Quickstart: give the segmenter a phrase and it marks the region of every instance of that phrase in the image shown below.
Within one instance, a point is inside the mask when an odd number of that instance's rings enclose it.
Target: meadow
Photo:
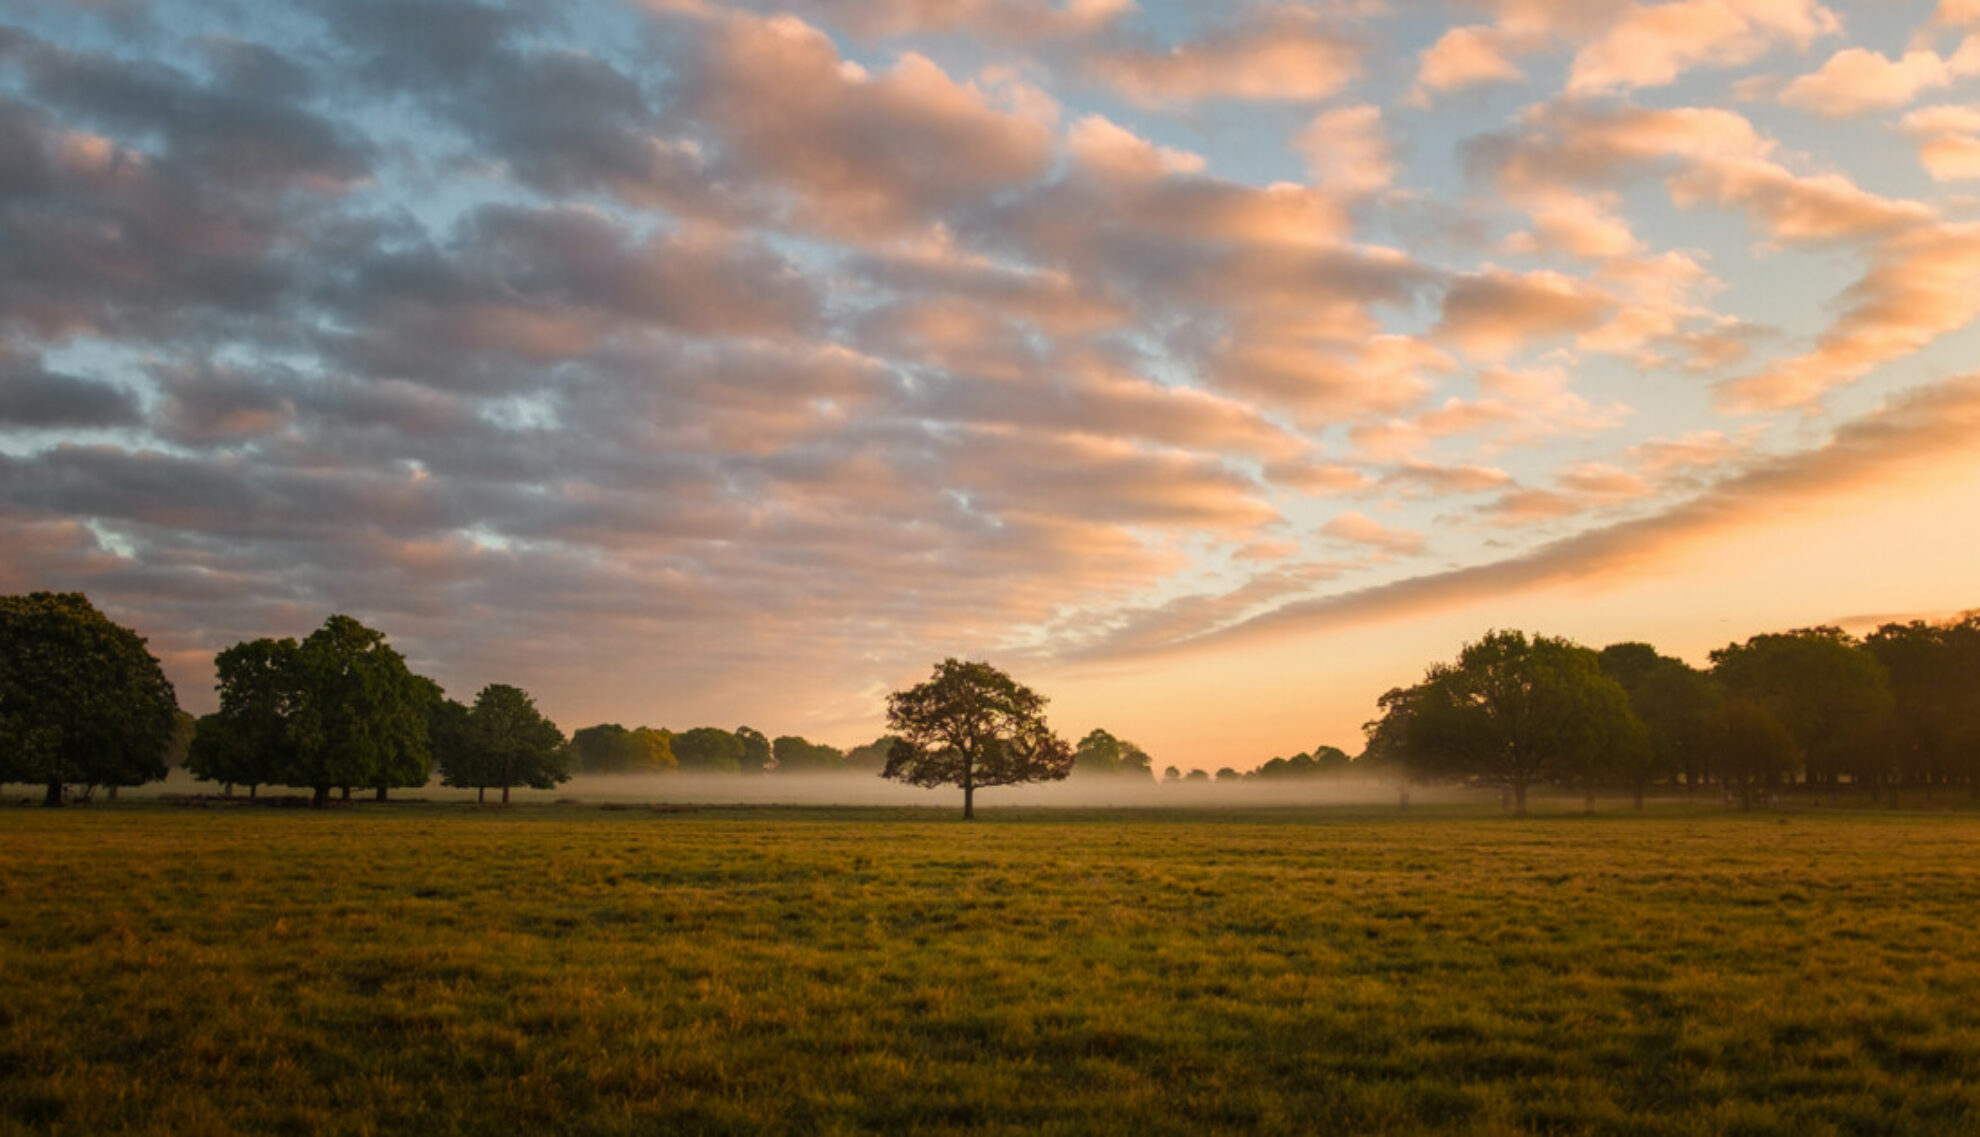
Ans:
[[[1584,818],[1565,812],[1516,821],[1479,808],[1180,811],[991,809],[967,826],[943,809],[720,808],[679,812],[550,805],[501,810],[446,804],[208,811],[123,801],[63,811],[0,811],[0,1131],[11,1133],[846,1133],[863,1131],[1105,1133],[1955,1133],[1980,1125],[1980,820],[1911,810],[1740,815],[1684,806]]]

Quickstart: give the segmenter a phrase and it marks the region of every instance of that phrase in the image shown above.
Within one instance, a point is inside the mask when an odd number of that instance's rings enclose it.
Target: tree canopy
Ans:
[[[1850,636],[1835,627],[1817,627],[1757,636],[1711,653],[1715,675],[1730,693],[1763,705],[1788,731],[1801,751],[1812,780],[1834,786],[1844,774],[1870,785],[1885,772],[1887,748],[1871,744],[1885,731],[1894,705],[1884,664]]]
[[[492,683],[480,691],[448,747],[439,755],[444,785],[475,788],[480,800],[489,787],[500,787],[502,802],[509,802],[511,788],[518,785],[541,789],[550,789],[569,779],[563,733],[539,713],[532,698],[518,687]]]
[[[732,732],[714,727],[697,727],[673,736],[672,747],[680,768],[685,771],[716,772],[740,772],[747,751],[744,741]]]
[[[327,801],[331,787],[374,786],[382,799],[387,788],[424,786],[432,769],[427,716],[440,691],[431,681],[413,673],[383,634],[346,615],[333,615],[304,641],[265,638],[237,643],[215,657],[220,709],[201,720],[193,742],[192,770],[198,777],[230,783],[277,784],[312,788],[318,806]]]
[[[1042,713],[1048,700],[988,663],[950,658],[937,665],[930,680],[888,696],[888,727],[896,735],[882,776],[920,786],[957,785],[964,791],[964,819],[973,818],[973,795],[978,788],[1065,779],[1073,763],[1071,748],[1048,728]]]
[[[630,729],[615,723],[605,723],[579,729],[571,734],[570,745],[575,771],[589,774],[644,774],[672,772],[678,764],[672,748],[672,735],[667,731],[644,727]]]
[[[1148,754],[1133,742],[1121,739],[1106,730],[1096,728],[1081,739],[1074,749],[1072,771],[1076,775],[1126,776],[1142,779],[1153,779],[1152,763]]]
[[[1596,653],[1566,640],[1511,631],[1494,631],[1463,647],[1456,663],[1432,665],[1421,684],[1388,692],[1379,701],[1384,715],[1369,727],[1370,750],[1418,773],[1473,777],[1501,786],[1512,795],[1515,812],[1524,814],[1527,787],[1548,777],[1573,778],[1591,786],[1614,756],[1639,752],[1649,744],[1621,686],[1602,672]]]
[[[140,635],[109,620],[82,593],[36,593],[0,597],[0,781],[30,782],[46,787],[45,803],[59,806],[64,785],[136,785],[166,776],[165,756],[173,741],[178,709],[174,689]]]

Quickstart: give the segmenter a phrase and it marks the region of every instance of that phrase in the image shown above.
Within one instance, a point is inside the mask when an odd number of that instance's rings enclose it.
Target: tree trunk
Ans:
[[[327,808],[330,798],[331,787],[327,785],[318,785],[313,788],[312,809],[323,809]]]
[[[346,785],[341,788],[341,800],[348,803],[351,799],[351,787]]]
[[[249,789],[249,798],[251,801],[256,799],[258,788],[258,784],[250,784]]]
[[[375,801],[380,802],[384,802],[388,801],[388,787],[382,784],[376,787]]]
[[[1636,811],[1642,811],[1644,807],[1645,791],[1645,787],[1643,783],[1639,781],[1633,786],[1633,804]]]
[[[485,804],[485,791],[486,787],[482,786],[477,786],[477,804]]]
[[[59,781],[50,781],[47,785],[43,803],[44,807],[61,807],[64,803],[62,793],[64,784]]]
[[[232,798],[234,789],[234,783],[227,782],[223,784],[223,797]]]
[[[1523,817],[1527,815],[1526,796],[1527,787],[1525,781],[1520,781],[1513,784],[1514,809],[1514,816]]]
[[[113,801],[117,800],[119,787],[118,785],[113,783],[107,787],[106,794],[106,800]]]
[[[510,800],[510,786],[505,783],[502,787],[501,803],[505,805],[509,804]]]
[[[965,820],[972,820],[974,816],[973,811],[973,802],[974,784],[964,783],[965,800],[963,816]]]

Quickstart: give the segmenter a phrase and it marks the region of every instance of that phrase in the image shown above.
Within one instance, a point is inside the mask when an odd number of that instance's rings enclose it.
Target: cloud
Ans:
[[[1520,349],[1530,340],[1543,340],[1589,331],[1614,307],[1614,299],[1580,279],[1545,269],[1522,274],[1488,265],[1479,272],[1460,276],[1444,294],[1442,316],[1435,333],[1457,344],[1472,357],[1498,360]]]
[[[1882,363],[1908,355],[1980,317],[1980,223],[1948,223],[1904,233],[1878,246],[1869,270],[1844,293],[1845,309],[1809,352],[1772,363],[1756,372],[1724,382],[1715,391],[1721,408],[1735,414],[1808,405],[1832,388],[1860,377]]]
[[[790,16],[764,19],[734,14],[685,23],[673,55],[680,107],[721,153],[717,166],[725,179],[780,188],[794,224],[838,235],[869,239],[917,229],[947,213],[1039,179],[1052,161],[1054,104],[1019,84],[993,91],[975,82],[957,82],[927,57],[908,51],[879,76],[841,58],[828,35]]]
[[[100,380],[46,370],[37,356],[10,350],[0,344],[0,429],[101,428],[136,425],[141,419],[140,404],[128,390]]]
[[[1387,187],[1395,176],[1396,165],[1383,127],[1380,108],[1367,103],[1327,110],[1316,116],[1294,140],[1294,147],[1305,155],[1310,178],[1317,187],[1349,198],[1362,197]]]
[[[1779,45],[1805,48],[1817,38],[1838,33],[1843,28],[1839,16],[1814,0],[1671,0],[1662,3],[1632,3],[1599,37],[1578,51],[1570,69],[1568,91],[1580,95],[1669,85],[1688,69],[1700,66],[1735,66],[1753,61]]]
[[[1321,530],[1324,535],[1347,543],[1365,546],[1398,555],[1410,556],[1422,553],[1426,540],[1422,533],[1404,529],[1388,527],[1358,511],[1350,511],[1339,515],[1324,525]]]
[[[1360,52],[1356,45],[1329,29],[1315,11],[1297,6],[1261,7],[1247,9],[1239,19],[1169,48],[1112,49],[1096,55],[1089,65],[1101,79],[1131,101],[1150,106],[1218,99],[1277,102],[1317,102],[1335,94],[1360,72]]]
[[[1327,596],[1290,602],[1236,624],[1175,634],[1165,645],[1134,644],[1134,654],[1144,659],[1157,652],[1202,648],[1272,636],[1303,635],[1390,619],[1399,619],[1566,582],[1597,582],[1627,578],[1647,572],[1678,550],[1779,515],[1784,508],[1878,482],[1967,450],[1980,422],[1980,377],[1967,377],[1907,393],[1876,412],[1842,424],[1827,443],[1805,452],[1758,461],[1685,502],[1660,512],[1571,535],[1514,557]],[[1087,656],[1109,655],[1107,645],[1096,645]]]
[[[1964,105],[1941,105],[1921,108],[1904,115],[1899,128],[1918,142],[1920,162],[1935,181],[1980,180],[1980,107]]]
[[[1780,93],[1779,102],[1835,119],[1908,105],[1924,91],[1948,86],[1956,78],[1980,72],[1980,40],[1947,59],[1925,48],[1908,51],[1896,60],[1859,47],[1840,50],[1817,71],[1797,78]]]
[[[1517,82],[1526,78],[1520,68],[1511,61],[1509,48],[1513,47],[1503,29],[1490,25],[1470,25],[1449,30],[1421,54],[1413,102],[1426,106],[1430,96],[1485,82]]]

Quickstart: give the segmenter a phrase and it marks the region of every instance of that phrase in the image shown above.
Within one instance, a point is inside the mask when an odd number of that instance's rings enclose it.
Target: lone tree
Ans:
[[[45,805],[60,806],[64,784],[131,786],[166,777],[165,756],[173,740],[177,707],[174,689],[140,636],[103,616],[82,593],[38,593],[0,597],[0,779],[45,785]]]
[[[530,696],[518,688],[500,683],[484,687],[458,724],[441,730],[448,737],[441,758],[444,785],[477,788],[477,801],[484,800],[486,788],[500,787],[504,805],[510,801],[510,789],[517,784],[546,790],[570,779],[562,731],[540,714]]]
[[[977,788],[1066,779],[1074,761],[1069,746],[1048,728],[1042,713],[1047,700],[987,663],[949,659],[939,664],[928,681],[888,696],[888,724],[895,737],[882,776],[920,786],[958,785],[964,791],[964,820],[973,819],[973,795]]]

